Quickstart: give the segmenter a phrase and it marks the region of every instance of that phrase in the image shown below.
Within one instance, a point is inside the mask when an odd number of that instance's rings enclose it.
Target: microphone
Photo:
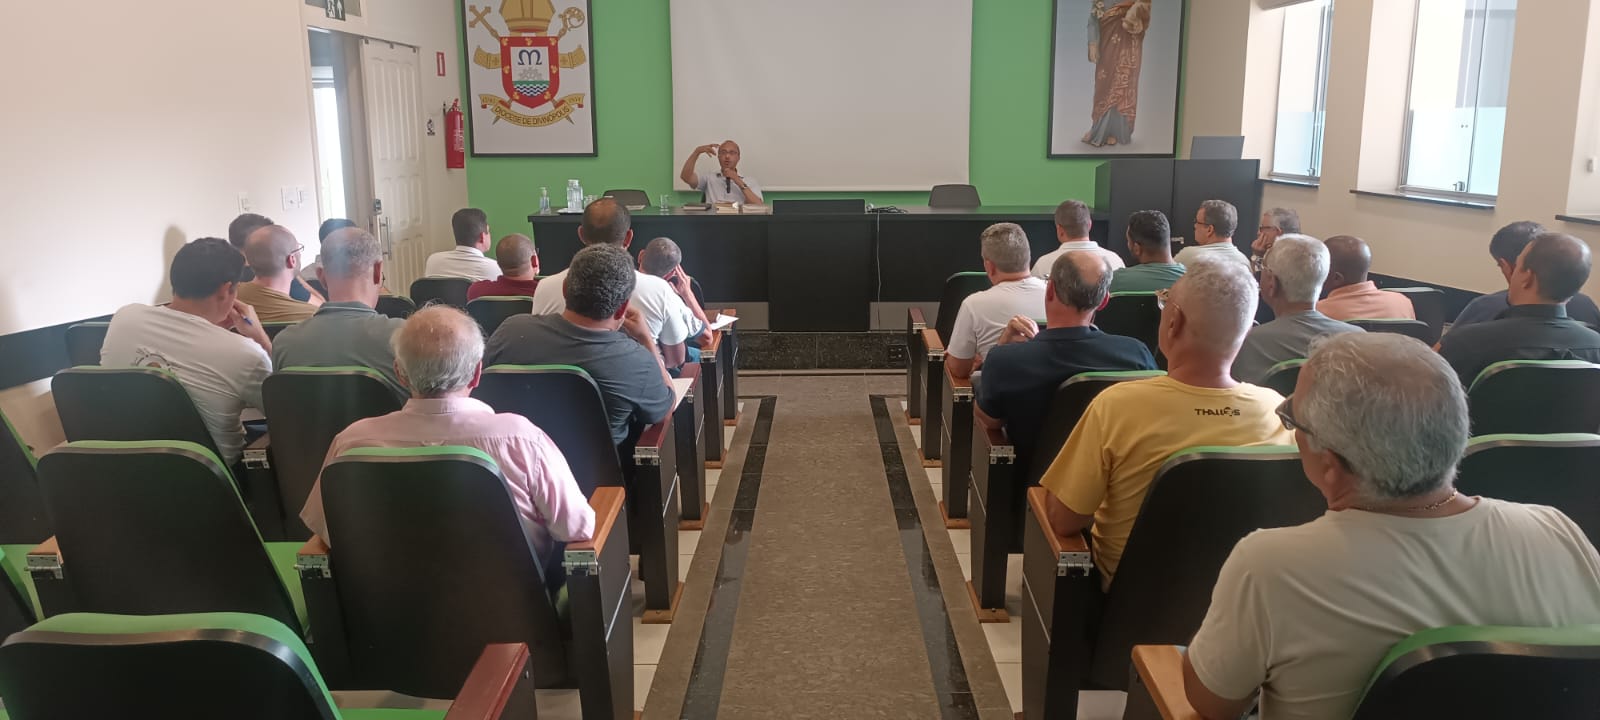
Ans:
[[[724,175],[725,185],[725,192],[731,193],[731,179],[725,176]]]

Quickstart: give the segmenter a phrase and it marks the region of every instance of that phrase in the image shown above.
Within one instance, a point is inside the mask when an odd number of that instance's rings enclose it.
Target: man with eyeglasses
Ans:
[[[1293,394],[1277,411],[1284,427],[1293,429],[1305,475],[1327,500],[1328,513],[1298,527],[1258,530],[1237,543],[1219,574],[1208,613],[1186,652],[1183,671],[1186,699],[1205,718],[1237,718],[1259,700],[1262,718],[1342,718],[1352,716],[1377,665],[1397,642],[1420,630],[1453,625],[1569,626],[1600,622],[1600,557],[1577,525],[1557,509],[1464,495],[1452,485],[1469,436],[1467,398],[1449,365],[1421,343],[1398,334],[1352,333],[1325,337],[1314,346]]]
[[[1292,439],[1273,413],[1283,397],[1273,390],[1238,382],[1230,375],[1230,367],[1256,312],[1257,286],[1245,265],[1206,259],[1196,263],[1169,289],[1155,293],[1161,309],[1158,345],[1168,361],[1168,376],[1117,384],[1103,391],[1089,406],[1040,483],[1050,493],[1049,512],[1052,527],[1068,535],[1092,527],[1094,557],[1104,588],[1110,585],[1143,499],[1158,469],[1173,454],[1190,446],[1288,444]]]
[[[255,276],[252,280],[239,284],[238,300],[253,307],[263,322],[298,322],[314,315],[319,304],[294,300],[290,295],[290,289],[300,269],[303,247],[286,227],[270,224],[251,233],[244,247],[245,258]]]
[[[1250,260],[1254,271],[1259,273],[1266,255],[1278,238],[1284,235],[1301,233],[1300,219],[1297,212],[1293,209],[1277,207],[1263,213],[1256,240],[1251,245],[1252,253]]]
[[[1194,231],[1193,244],[1183,248],[1174,259],[1187,268],[1203,258],[1232,262],[1249,271],[1251,267],[1250,260],[1233,244],[1233,237],[1238,225],[1238,211],[1232,204],[1222,200],[1205,200],[1197,211],[1193,225]]]
[[[704,203],[729,203],[760,204],[764,201],[760,184],[754,178],[741,175],[737,167],[742,156],[740,145],[731,140],[696,147],[682,167],[679,177],[687,184],[702,193]],[[697,160],[702,154],[718,160],[718,169],[716,173],[707,175],[698,174],[695,169]]]

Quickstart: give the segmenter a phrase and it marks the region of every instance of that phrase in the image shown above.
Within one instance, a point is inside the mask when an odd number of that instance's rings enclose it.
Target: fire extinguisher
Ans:
[[[454,169],[464,168],[465,156],[464,117],[457,98],[445,113],[445,132],[447,147],[447,168]]]

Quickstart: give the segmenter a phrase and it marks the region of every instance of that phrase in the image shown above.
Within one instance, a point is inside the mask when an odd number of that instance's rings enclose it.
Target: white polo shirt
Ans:
[[[1031,276],[1022,280],[1006,281],[967,297],[961,305],[946,350],[947,355],[962,359],[971,359],[976,356],[984,356],[998,341],[1002,332],[1011,319],[1019,315],[1030,318],[1044,317],[1046,281]]]
[[[673,289],[664,279],[635,270],[636,285],[629,303],[641,312],[653,336],[661,345],[677,345],[697,332],[697,319]],[[559,314],[565,310],[563,286],[567,271],[563,270],[541,280],[534,293],[531,313],[535,315]]]
[[[717,172],[708,174],[704,173],[697,173],[698,183],[696,189],[702,192],[705,202],[712,203],[724,202],[729,203],[743,203],[747,201],[741,188],[730,180],[723,177],[720,168]],[[764,196],[758,181],[751,177],[743,176],[742,180],[757,197],[764,200]]]
[[[1096,253],[1102,257],[1112,271],[1124,268],[1126,264],[1119,254],[1102,247],[1096,242],[1087,239],[1062,243],[1059,248],[1040,257],[1032,269],[1032,276],[1048,280],[1051,269],[1058,258],[1069,252],[1079,251]]]
[[[1230,240],[1206,245],[1189,246],[1182,249],[1174,259],[1178,263],[1183,265],[1187,269],[1192,268],[1196,262],[1213,259],[1229,262],[1237,263],[1248,272],[1252,271],[1250,260]]]
[[[502,271],[497,262],[485,256],[483,252],[474,247],[464,246],[457,246],[451,250],[434,253],[426,260],[425,275],[429,277],[451,277],[464,278],[476,281],[496,279],[502,275]]]

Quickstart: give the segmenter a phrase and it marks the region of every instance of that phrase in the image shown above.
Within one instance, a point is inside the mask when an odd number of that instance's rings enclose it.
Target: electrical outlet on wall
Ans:
[[[252,204],[250,199],[248,193],[241,191],[236,194],[237,210],[240,213],[247,213],[253,210]]]

